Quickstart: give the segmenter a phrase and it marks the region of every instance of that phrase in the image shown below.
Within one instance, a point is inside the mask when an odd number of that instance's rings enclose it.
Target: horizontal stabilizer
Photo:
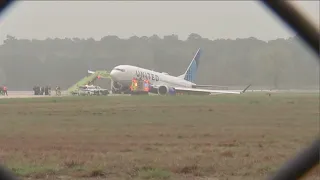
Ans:
[[[88,70],[89,75],[90,74],[94,74],[96,72]]]

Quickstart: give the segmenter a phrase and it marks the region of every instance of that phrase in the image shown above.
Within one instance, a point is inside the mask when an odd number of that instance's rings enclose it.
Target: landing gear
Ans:
[[[111,90],[112,94],[130,94],[130,90],[129,87],[124,86],[121,84],[117,82],[113,81],[111,83]]]
[[[114,87],[111,92],[113,93],[111,94],[121,94],[121,93],[118,89],[114,89]]]
[[[112,81],[111,82],[111,93],[114,94],[121,94],[120,90],[121,86],[119,83]]]

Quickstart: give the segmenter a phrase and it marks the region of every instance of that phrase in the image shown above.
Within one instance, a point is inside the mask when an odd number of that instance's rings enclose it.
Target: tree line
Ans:
[[[88,74],[87,70],[110,70],[115,66],[121,64],[127,64],[139,66],[161,72],[166,72],[173,75],[179,75],[184,73],[197,49],[201,48],[202,52],[196,80],[197,84],[207,84],[242,87],[250,83],[257,87],[282,89],[293,88],[315,88],[319,86],[319,66],[314,55],[303,45],[297,37],[286,39],[277,39],[266,42],[252,37],[243,39],[222,39],[210,40],[192,32],[186,40],[180,40],[177,35],[169,35],[161,38],[156,35],[149,37],[144,36],[140,37],[134,36],[127,39],[122,39],[116,36],[105,36],[100,40],[75,38],[35,40],[19,39],[9,34],[0,47],[0,85],[6,85],[12,90],[31,90],[34,85],[60,85],[64,90]]]

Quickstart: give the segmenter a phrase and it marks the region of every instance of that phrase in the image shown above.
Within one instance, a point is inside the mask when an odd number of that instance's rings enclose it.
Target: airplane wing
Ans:
[[[243,92],[241,91],[234,91],[220,90],[216,90],[204,89],[192,88],[176,87],[174,88],[176,91],[176,92],[180,93],[189,92],[201,93],[210,94],[240,94]]]
[[[228,86],[213,85],[192,85],[192,88],[204,88],[202,87],[209,88],[221,88],[228,89]]]
[[[199,88],[204,87],[214,87],[214,85],[193,85],[192,88],[196,88],[201,87]]]
[[[250,83],[244,90],[240,91],[221,90],[217,90],[203,89],[194,88],[178,87],[173,87],[176,93],[180,93],[201,94],[216,94],[214,95],[221,94],[241,94],[245,92],[251,85]],[[154,88],[160,88],[158,87],[160,86],[156,87]]]

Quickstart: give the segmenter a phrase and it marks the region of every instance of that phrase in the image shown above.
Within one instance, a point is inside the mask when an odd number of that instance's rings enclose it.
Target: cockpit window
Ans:
[[[125,72],[125,69],[115,68],[113,69],[115,70],[119,70],[117,71]]]

